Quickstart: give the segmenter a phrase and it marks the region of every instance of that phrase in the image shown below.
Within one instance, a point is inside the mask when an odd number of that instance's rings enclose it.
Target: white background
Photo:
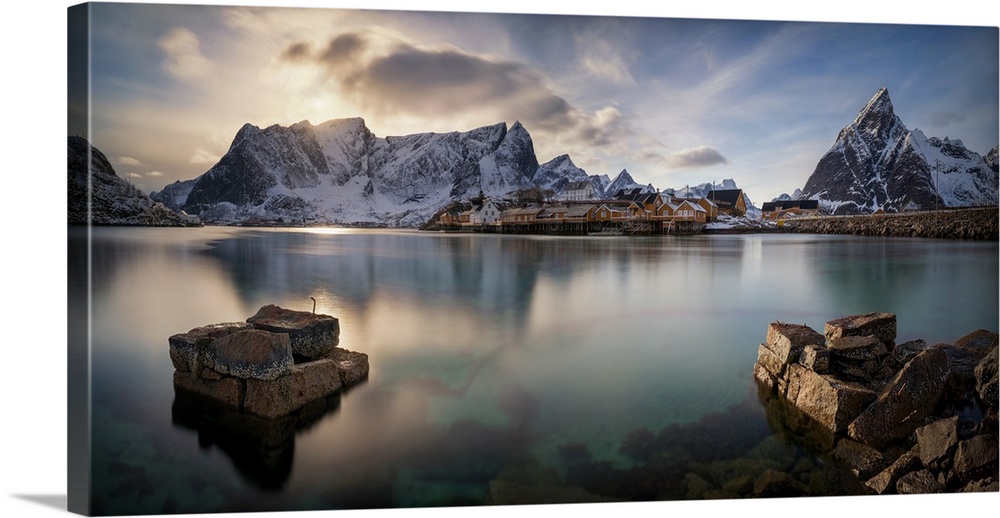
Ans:
[[[6,317],[0,353],[0,388],[3,440],[0,444],[0,468],[3,472],[0,499],[1,516],[54,516],[66,514],[66,192],[66,9],[75,2],[43,0],[7,4],[2,20],[3,57],[0,84],[3,90],[0,126],[4,168],[0,172],[0,207],[5,233],[0,253],[3,275],[1,299]],[[644,0],[574,1],[571,8],[562,2],[520,1],[480,3],[427,0],[412,5],[391,1],[321,1],[263,2],[250,0],[241,2],[217,1],[207,3],[238,5],[287,5],[313,7],[486,11],[709,18],[998,26],[997,8],[980,1],[898,2],[896,7],[884,2],[843,0],[818,6],[788,5],[778,1],[736,2],[709,0],[654,7]],[[742,516],[789,516],[802,511],[816,517],[848,514],[970,512],[1000,508],[1000,493],[970,495],[812,498],[804,499],[508,507],[289,513],[245,513],[233,516],[443,517],[529,515],[569,512],[584,516],[612,514],[691,516],[738,513]],[[158,3],[196,3],[172,1]]]

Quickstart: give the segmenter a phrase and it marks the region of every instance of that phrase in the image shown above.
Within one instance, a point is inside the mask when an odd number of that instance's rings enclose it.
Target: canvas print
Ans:
[[[86,515],[139,515],[515,506],[850,497],[909,498],[936,493],[998,493],[998,27],[219,5],[93,2],[68,7],[68,76],[69,511]]]

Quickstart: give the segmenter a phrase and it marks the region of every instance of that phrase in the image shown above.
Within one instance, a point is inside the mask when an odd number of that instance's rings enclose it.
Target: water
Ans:
[[[825,321],[855,313],[884,310],[898,314],[899,340],[951,341],[975,329],[998,329],[998,253],[996,243],[801,235],[680,236],[647,238],[466,235],[377,230],[206,228],[198,229],[95,228],[92,235],[93,511],[97,514],[183,513],[474,505],[495,497],[506,504],[528,499],[535,488],[556,502],[585,496],[631,500],[713,497],[713,493],[693,493],[692,470],[704,479],[723,468],[719,461],[750,456],[808,471],[822,469],[808,451],[780,438],[757,396],[750,374],[768,323],[779,320],[821,328]],[[167,337],[204,324],[245,320],[266,303],[308,311],[317,300],[317,311],[341,318],[341,347],[369,354],[371,370],[366,383],[315,407],[304,421],[264,424],[200,406],[174,392]],[[87,277],[85,229],[71,229],[71,287]]]

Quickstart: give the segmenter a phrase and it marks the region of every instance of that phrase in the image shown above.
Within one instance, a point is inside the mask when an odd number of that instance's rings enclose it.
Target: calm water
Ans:
[[[95,514],[115,514],[470,505],[482,504],[492,481],[504,481],[521,488],[560,487],[618,499],[686,498],[685,469],[695,463],[742,456],[774,436],[751,380],[753,362],[769,322],[780,320],[821,327],[826,320],[874,310],[898,313],[899,340],[951,341],[975,329],[998,329],[998,244],[835,236],[771,235],[628,238],[573,238],[438,234],[403,231],[210,229],[93,229],[92,242],[93,493]],[[369,380],[296,421],[265,426],[225,415],[206,423],[199,408],[174,391],[167,337],[205,324],[245,320],[266,303],[310,311],[315,297],[318,311],[341,318],[341,346],[370,355]],[[85,278],[88,268],[72,255],[87,253],[83,229],[71,229],[71,280]],[[809,453],[787,444],[772,455],[794,455],[809,465]]]

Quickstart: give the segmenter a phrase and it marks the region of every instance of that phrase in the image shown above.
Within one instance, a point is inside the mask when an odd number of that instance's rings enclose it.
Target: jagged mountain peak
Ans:
[[[891,99],[887,88],[882,86],[874,95],[856,117],[854,123],[859,126],[865,119],[879,118],[895,115]]]
[[[997,199],[997,176],[982,157],[966,148],[959,139],[928,137],[918,129],[908,130],[894,111],[887,88],[880,88],[852,122],[841,130],[835,143],[821,159],[803,187],[800,199],[817,199],[825,211],[836,214],[870,213],[880,209],[890,213],[913,207],[924,209],[947,206],[995,204]]]
[[[628,172],[627,169],[623,168],[614,179],[613,182],[620,181],[625,181],[634,182],[634,180]]]

